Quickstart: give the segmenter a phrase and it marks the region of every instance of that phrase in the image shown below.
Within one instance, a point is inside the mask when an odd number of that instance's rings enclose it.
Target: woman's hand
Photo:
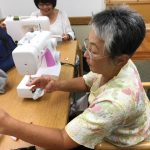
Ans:
[[[7,114],[4,110],[0,109],[0,134],[3,134],[4,133],[5,123],[6,122],[7,124],[7,118],[9,118],[8,112]]]
[[[71,36],[68,34],[63,34],[62,36],[62,40],[65,41],[71,40]]]
[[[37,88],[41,88],[45,90],[45,92],[51,92],[56,90],[55,83],[56,82],[53,78],[52,80],[52,77],[48,75],[46,75],[39,77],[35,78],[31,78],[31,80],[28,84],[27,82],[27,86],[32,86],[31,90],[33,90],[33,91]]]

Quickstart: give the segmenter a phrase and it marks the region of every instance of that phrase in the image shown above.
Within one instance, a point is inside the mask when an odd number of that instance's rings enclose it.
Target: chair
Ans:
[[[107,142],[103,142],[100,144],[96,145],[95,150],[150,150],[150,142],[141,142],[141,143],[134,146],[129,147],[125,148],[123,148],[117,147]]]
[[[95,150],[150,150],[150,141],[144,141],[134,146],[129,147],[125,148],[121,148],[113,145],[107,142],[103,142],[99,144],[96,145]],[[150,89],[150,82],[143,82],[143,85],[146,91],[149,87]]]

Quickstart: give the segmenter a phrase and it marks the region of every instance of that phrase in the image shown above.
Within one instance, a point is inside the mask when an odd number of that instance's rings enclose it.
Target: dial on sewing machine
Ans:
[[[36,77],[38,76],[45,75],[50,75],[59,76],[61,68],[60,59],[60,54],[56,49],[57,43],[56,39],[52,38],[51,39],[51,35],[49,31],[36,31],[34,32],[30,32],[26,33],[24,37],[18,42],[18,46],[14,50],[12,54],[14,61],[16,67],[19,73],[25,76],[18,86],[17,88],[17,92],[20,97],[37,99],[38,98],[36,94],[30,90],[30,87],[26,86],[27,83],[30,79],[30,75],[32,75]],[[43,89],[37,89],[36,93],[37,92],[40,93],[40,97],[43,93]]]

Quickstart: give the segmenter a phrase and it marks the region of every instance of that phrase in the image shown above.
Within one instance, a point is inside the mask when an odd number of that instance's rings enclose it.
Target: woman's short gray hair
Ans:
[[[145,24],[143,19],[139,13],[130,9],[126,6],[119,6],[106,10],[105,10],[93,16],[91,23],[92,26],[95,30],[98,37],[104,40],[105,44],[105,48],[112,58],[119,56],[123,54],[128,54],[126,55],[132,56],[143,40],[145,36]]]

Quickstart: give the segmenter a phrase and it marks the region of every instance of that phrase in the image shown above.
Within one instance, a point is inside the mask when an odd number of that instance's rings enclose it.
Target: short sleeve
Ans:
[[[85,82],[85,84],[89,87],[90,87],[94,84],[92,83],[95,82],[98,78],[100,82],[101,75],[99,74],[93,73],[92,71],[87,74],[83,76],[83,78]]]
[[[110,135],[112,131],[113,130],[119,126],[124,121],[125,115],[124,117],[124,112],[121,107],[118,106],[113,104],[111,101],[106,100],[94,104],[92,105],[88,108],[80,115],[78,116],[66,125],[65,129],[67,133],[70,137],[72,139],[77,143],[86,147],[91,148],[93,149],[96,145],[102,141],[104,137],[106,137]]]

